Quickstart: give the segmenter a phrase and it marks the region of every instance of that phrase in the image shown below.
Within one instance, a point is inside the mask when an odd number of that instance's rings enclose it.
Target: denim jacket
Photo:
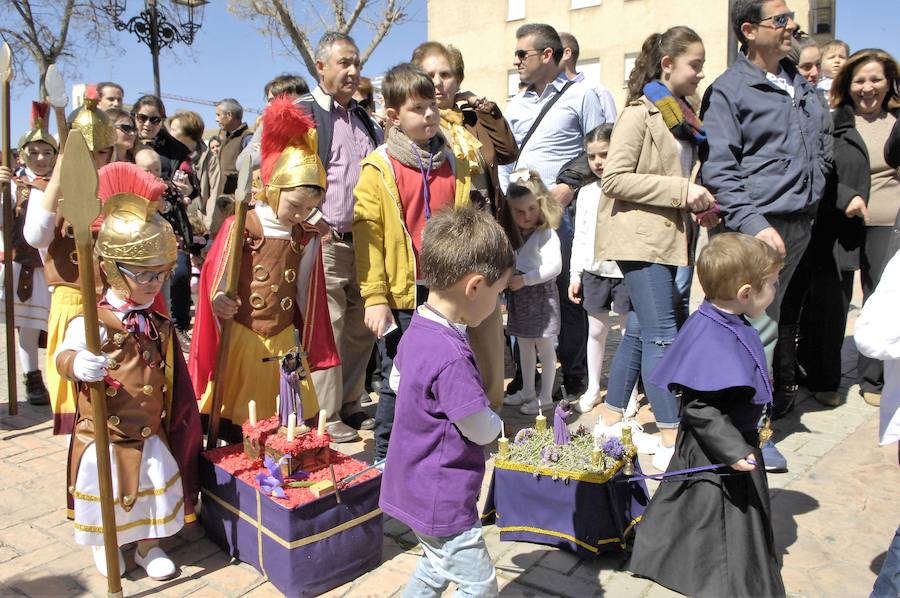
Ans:
[[[768,80],[763,70],[739,53],[737,60],[708,88],[703,100],[701,115],[709,141],[701,150],[701,181],[715,197],[722,208],[727,228],[752,235],[770,226],[765,217],[796,215],[803,212],[812,217],[825,189],[825,155],[823,129],[824,110],[814,90],[787,59],[781,62],[795,89],[794,98]]]

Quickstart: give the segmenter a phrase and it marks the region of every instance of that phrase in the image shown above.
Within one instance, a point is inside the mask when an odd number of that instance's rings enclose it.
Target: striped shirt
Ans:
[[[338,232],[350,232],[352,225],[355,200],[353,191],[360,174],[360,162],[376,147],[367,133],[365,125],[345,108],[333,100],[330,112],[332,120],[333,133],[329,156],[329,163],[327,171],[327,186],[322,209],[325,220]]]

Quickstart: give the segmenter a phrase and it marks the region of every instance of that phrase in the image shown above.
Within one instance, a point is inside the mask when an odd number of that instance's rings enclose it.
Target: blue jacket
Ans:
[[[735,63],[713,82],[704,96],[701,113],[708,140],[700,152],[702,182],[715,197],[722,208],[727,229],[753,235],[769,226],[766,216],[788,216],[804,212],[812,217],[825,188],[825,154],[822,129],[824,110],[814,90],[787,59],[781,65],[792,80],[795,91],[794,98],[768,80],[763,71],[740,53]]]

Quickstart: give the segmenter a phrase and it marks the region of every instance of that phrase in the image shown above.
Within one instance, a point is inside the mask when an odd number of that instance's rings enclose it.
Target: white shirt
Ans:
[[[613,97],[610,91],[602,83],[598,83],[593,87],[596,92],[601,102],[605,122],[610,124],[614,123],[617,117],[617,111]],[[584,73],[580,72],[571,80],[576,81],[581,81],[585,79]]]
[[[767,71],[765,74],[766,78],[777,87],[788,93],[793,100],[795,94],[795,90],[790,75],[782,68],[776,76]]]
[[[556,233],[547,226],[534,231],[517,252],[516,257],[516,269],[522,276],[526,286],[541,284],[555,279],[562,271],[562,259],[559,239]]]
[[[900,252],[888,262],[874,293],[867,300],[856,322],[854,336],[858,350],[865,356],[884,361],[884,383],[880,405],[880,444],[885,445],[900,441],[900,319],[897,312],[897,306],[900,302]]]
[[[599,181],[581,188],[578,194],[574,237],[570,265],[570,282],[580,282],[583,272],[588,272],[592,274],[609,278],[624,278],[615,261],[597,261],[594,256],[598,212],[603,196]]]
[[[64,339],[60,345],[54,358],[62,351],[71,350],[76,351],[87,350],[86,335],[83,316],[77,316],[70,321],[66,328]],[[107,289],[105,299],[114,309],[113,313],[121,322],[125,317],[130,311],[147,309],[151,306],[152,302],[141,305],[132,305],[117,296],[112,289]],[[100,345],[102,346],[107,340],[106,326],[100,325],[99,329]],[[144,316],[138,316],[138,325],[143,326]]]

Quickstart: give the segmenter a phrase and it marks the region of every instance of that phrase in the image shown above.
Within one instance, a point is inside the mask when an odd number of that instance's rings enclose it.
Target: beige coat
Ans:
[[[599,211],[595,248],[596,259],[638,261],[679,266],[691,263],[688,247],[695,230],[685,205],[689,181],[683,174],[677,140],[666,126],[658,108],[644,96],[628,105],[620,115],[613,132],[609,152],[602,179],[602,188],[605,195],[613,200],[611,209]],[[696,173],[697,154],[694,149],[692,175]]]

